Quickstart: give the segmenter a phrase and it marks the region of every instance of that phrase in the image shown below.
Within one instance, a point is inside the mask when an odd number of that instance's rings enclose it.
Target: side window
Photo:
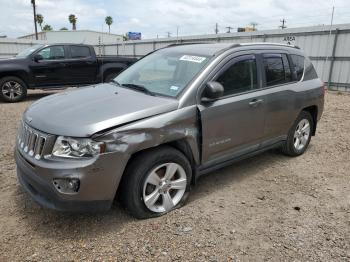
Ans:
[[[62,46],[53,46],[42,49],[40,52],[37,53],[43,57],[43,60],[50,60],[63,59],[65,58],[65,54],[64,47]]]
[[[305,60],[305,69],[304,80],[310,80],[318,78],[318,76],[315,70],[313,65],[309,59],[307,57]]]
[[[305,58],[303,56],[295,55],[290,55],[291,58],[293,63],[296,75],[297,81],[300,81],[303,75],[304,71],[304,62]]]
[[[266,84],[267,86],[271,86],[286,83],[284,66],[282,56],[278,54],[274,55],[274,54],[269,55],[268,53],[268,55],[264,55],[263,62],[264,60],[264,65],[266,77]]]
[[[248,59],[242,60],[237,62],[232,65],[217,78],[216,81],[222,84],[224,88],[224,96],[228,95],[235,94],[252,90],[257,88],[257,68],[255,59]]]
[[[71,53],[71,57],[74,58],[83,58],[90,57],[90,49],[88,47],[84,46],[72,46],[70,47]]]

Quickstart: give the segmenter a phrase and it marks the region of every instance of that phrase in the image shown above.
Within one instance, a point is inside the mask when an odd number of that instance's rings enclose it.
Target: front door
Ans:
[[[32,73],[35,86],[41,87],[50,86],[56,86],[63,85],[67,83],[69,79],[69,75],[66,70],[66,52],[64,46],[56,45],[58,46],[50,46],[45,48],[36,53],[42,56],[42,60],[37,61],[32,61],[32,64],[30,66]]]
[[[234,58],[223,67],[223,69],[211,80],[221,83],[224,88],[224,96],[216,101],[209,103],[204,101],[199,107],[202,126],[202,164],[208,165],[227,160],[233,157],[248,153],[257,149],[263,136],[265,115],[265,106],[264,108],[265,97],[262,90],[259,90],[260,80],[260,74],[257,69],[257,62],[254,55],[245,55]]]

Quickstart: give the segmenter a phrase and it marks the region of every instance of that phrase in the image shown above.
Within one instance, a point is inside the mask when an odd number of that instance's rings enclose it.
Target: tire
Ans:
[[[3,101],[10,102],[18,102],[22,100],[26,97],[27,93],[27,86],[20,78],[12,76],[8,76],[10,77],[5,77],[1,79],[0,80],[0,96]]]
[[[105,76],[104,81],[106,83],[110,82],[110,81],[116,77],[119,73],[120,72],[112,72],[114,73],[110,73]]]
[[[120,187],[121,192],[120,197],[121,204],[136,218],[141,219],[155,217],[163,215],[183,205],[186,201],[188,197],[190,189],[192,174],[191,166],[188,160],[180,151],[168,146],[162,146],[158,148],[148,150],[137,155],[128,165],[124,174]],[[167,170],[169,176],[166,180]],[[174,185],[178,187],[178,189],[174,188]],[[170,173],[174,173],[172,177]]]
[[[302,111],[297,118],[288,133],[287,139],[282,147],[282,152],[289,156],[298,156],[303,154],[306,150],[310,142],[314,125],[313,119],[310,113],[306,111]]]

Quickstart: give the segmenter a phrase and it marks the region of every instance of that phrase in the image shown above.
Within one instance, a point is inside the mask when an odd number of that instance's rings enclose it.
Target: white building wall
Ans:
[[[60,31],[54,31],[38,32],[38,38],[45,41],[49,43],[77,43],[95,45],[99,43],[100,40],[103,43],[108,44],[115,43],[123,40],[123,36],[114,34],[110,34],[106,33],[87,30],[77,30],[75,31],[64,30]],[[35,40],[35,35],[31,34],[26,36],[21,37],[20,39],[28,39]]]

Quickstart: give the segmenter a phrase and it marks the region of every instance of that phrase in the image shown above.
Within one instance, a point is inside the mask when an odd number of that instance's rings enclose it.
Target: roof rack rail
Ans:
[[[282,46],[289,47],[299,49],[301,48],[299,46],[287,44],[281,43],[264,42],[256,42],[254,43],[242,43],[241,46],[258,45],[269,45]]]
[[[232,48],[241,46],[242,45],[238,43],[234,43],[236,44],[233,44],[216,52],[215,51],[214,56],[216,56]]]
[[[179,46],[185,45],[200,44],[210,44],[210,42],[182,42],[178,43],[173,43],[166,46],[165,49],[166,47]]]

